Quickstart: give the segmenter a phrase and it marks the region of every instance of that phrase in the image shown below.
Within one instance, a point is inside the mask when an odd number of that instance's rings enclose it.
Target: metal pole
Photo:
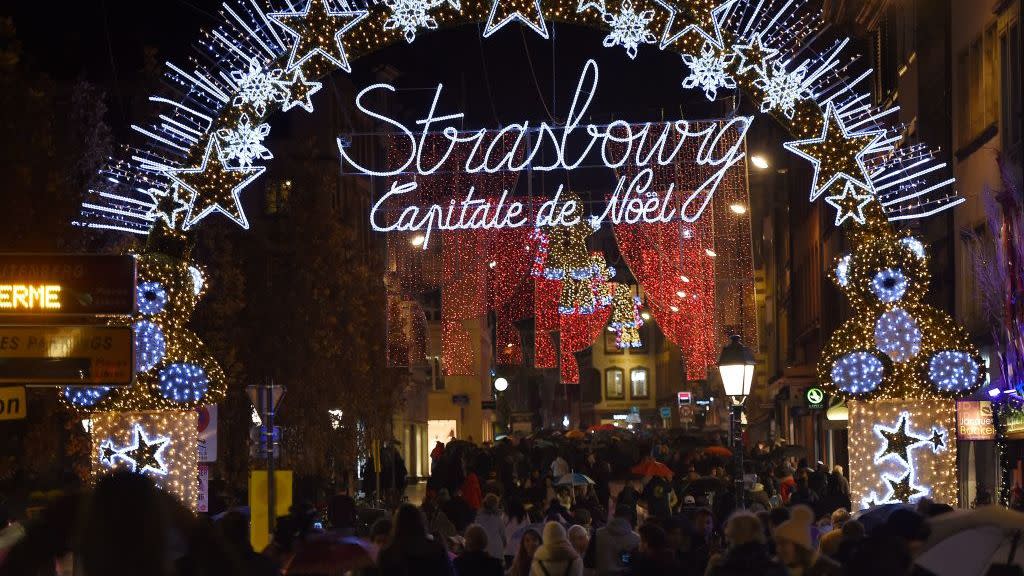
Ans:
[[[742,404],[738,403],[733,403],[730,413],[730,427],[732,438],[732,444],[734,467],[734,483],[736,506],[739,509],[745,509],[744,481],[742,427],[741,423],[742,415]]]
[[[270,535],[274,533],[276,514],[274,449],[276,442],[274,435],[274,411],[273,400],[274,384],[271,379],[269,385],[265,386],[265,403],[268,426],[266,442],[267,450],[268,522]]]

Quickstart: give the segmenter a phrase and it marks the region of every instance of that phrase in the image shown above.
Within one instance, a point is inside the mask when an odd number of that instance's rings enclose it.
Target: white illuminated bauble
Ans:
[[[866,393],[872,391],[882,382],[884,375],[884,365],[880,359],[873,354],[865,351],[854,351],[839,357],[834,363],[830,374],[833,382],[841,391],[856,394]]]
[[[909,283],[903,272],[897,268],[887,268],[877,272],[872,279],[871,286],[872,292],[884,303],[892,303],[902,299],[908,287]]]
[[[922,333],[916,321],[907,311],[901,308],[896,308],[881,315],[877,321],[874,329],[875,345],[895,362],[905,362],[913,358],[920,352]]]
[[[960,392],[971,388],[978,382],[979,374],[979,366],[971,356],[966,352],[954,350],[943,350],[933,355],[929,362],[929,378],[938,389],[947,392]]]

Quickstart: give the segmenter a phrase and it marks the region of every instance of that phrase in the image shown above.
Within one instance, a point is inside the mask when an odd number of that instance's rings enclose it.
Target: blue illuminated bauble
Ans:
[[[889,268],[878,271],[873,277],[871,288],[873,293],[884,303],[892,303],[901,299],[904,295],[908,287],[908,280],[901,270],[894,268]]]
[[[133,325],[135,353],[135,368],[137,373],[145,372],[156,366],[166,353],[166,341],[163,331],[151,321],[143,320],[137,322]]]
[[[63,393],[65,397],[73,406],[81,408],[86,408],[94,406],[110,393],[112,387],[100,386],[94,387],[65,387]]]
[[[882,382],[884,375],[884,366],[881,360],[873,354],[863,351],[856,351],[845,354],[837,359],[833,365],[831,372],[831,378],[834,383],[841,391],[853,394],[859,394],[871,392]]]
[[[907,362],[920,352],[922,333],[916,321],[907,311],[901,308],[896,308],[882,314],[876,322],[874,333],[876,347],[885,353],[895,362]]]
[[[199,401],[209,390],[209,379],[204,369],[198,365],[187,363],[174,363],[160,370],[159,377],[159,392],[166,399],[182,403]]]
[[[848,277],[850,262],[851,264],[852,255],[848,254],[840,258],[837,262],[835,272],[838,283],[842,287],[846,287],[849,281]]]
[[[922,259],[925,258],[925,248],[921,241],[912,237],[904,237],[899,240],[900,244],[910,249],[917,257]]]
[[[136,301],[139,312],[146,315],[152,315],[157,314],[163,311],[167,302],[168,296],[166,290],[160,282],[152,281],[148,281],[138,284],[136,291]]]
[[[939,390],[947,392],[964,392],[977,384],[979,376],[979,366],[971,356],[966,352],[954,350],[944,350],[933,355],[929,362],[928,372],[930,380]]]

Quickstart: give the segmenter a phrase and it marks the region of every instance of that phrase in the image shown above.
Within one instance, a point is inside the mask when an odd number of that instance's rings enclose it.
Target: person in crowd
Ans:
[[[461,495],[461,499],[465,501],[474,512],[478,511],[482,504],[482,491],[478,475],[473,470],[469,470],[466,475],[465,481],[460,488]]]
[[[475,518],[475,511],[467,501],[461,497],[461,492],[458,492],[455,497],[450,497],[447,489],[443,489],[438,492],[438,498],[439,506],[441,510],[453,525],[456,533],[462,533],[465,529]]]
[[[800,473],[795,481],[795,489],[791,492],[788,505],[792,506],[799,505],[803,505],[807,506],[813,510],[817,503],[819,498],[818,494],[814,491],[810,489],[809,485],[808,476],[804,473]]]
[[[786,576],[786,572],[782,565],[772,560],[766,545],[765,529],[758,517],[747,511],[737,511],[731,515],[725,527],[725,537],[729,545],[724,553],[713,557],[709,562],[705,576]]]
[[[456,527],[448,517],[444,511],[438,506],[438,502],[441,498],[441,492],[449,500],[447,496],[447,490],[442,489],[437,498],[425,498],[421,506],[421,509],[426,519],[428,530],[431,534],[437,533],[446,538],[453,536],[457,533]]]
[[[229,511],[217,521],[217,527],[227,549],[232,556],[241,573],[257,576],[274,576],[278,574],[278,568],[269,558],[254,551],[250,543],[249,522],[247,516],[237,511]]]
[[[544,519],[546,523],[551,521],[558,522],[564,526],[570,524],[572,516],[569,511],[559,498],[555,498],[550,500],[549,504],[544,514]]]
[[[471,524],[465,532],[464,551],[454,561],[455,572],[460,576],[503,576],[502,561],[488,553],[489,539],[487,530],[479,524]]]
[[[669,518],[671,514],[671,507],[670,503],[671,499],[672,491],[670,483],[665,479],[659,476],[652,477],[645,485],[644,490],[643,497],[647,504],[649,513],[660,520],[665,520]]]
[[[831,513],[831,530],[822,536],[819,542],[819,549],[821,553],[833,558],[835,558],[839,551],[839,546],[842,539],[842,529],[846,522],[850,520],[850,513],[844,508],[839,508]]]
[[[584,556],[587,552],[590,540],[590,533],[585,527],[578,524],[573,524],[567,532],[568,538],[571,544],[580,556]]]
[[[640,543],[640,535],[633,530],[631,522],[632,517],[629,510],[616,508],[615,517],[604,527],[597,530],[595,538],[595,567],[599,576],[605,576],[627,574],[632,553],[637,549]]]
[[[533,559],[537,549],[540,547],[542,542],[540,533],[532,528],[527,528],[522,535],[518,549],[511,564],[510,569],[506,572],[506,576],[530,576]]]
[[[488,541],[486,552],[494,558],[503,561],[506,542],[505,528],[506,524],[499,507],[500,498],[495,494],[489,493],[484,497],[481,508],[474,521],[486,531]]]
[[[516,497],[512,497],[507,502],[505,519],[504,517],[505,548],[503,553],[506,566],[510,566],[518,549],[523,531],[530,523],[530,521],[522,501]]]
[[[663,528],[654,522],[647,522],[637,530],[640,537],[640,543],[637,551],[631,560],[631,567],[630,574],[636,576],[659,576],[669,574],[678,574],[681,568],[668,544],[668,538]]]
[[[568,461],[564,458],[562,454],[558,454],[555,459],[551,463],[551,476],[556,482],[564,476],[570,473],[570,467]]]
[[[5,503],[0,502],[0,565],[2,565],[7,552],[11,548],[25,535],[25,531],[22,525],[12,519],[9,515],[9,511]]]
[[[789,506],[791,494],[796,488],[796,481],[792,469],[783,466],[778,470],[777,474],[779,486],[779,492],[783,506]]]
[[[839,564],[829,558],[818,553],[812,543],[811,532],[811,525],[814,518],[812,509],[804,505],[796,505],[791,508],[790,518],[775,528],[773,533],[776,546],[776,553],[780,562],[784,565],[790,575],[795,576],[837,576],[842,573]]]
[[[392,520],[385,516],[377,519],[371,526],[368,537],[371,543],[375,545],[380,550],[386,547],[388,543],[392,529]]]
[[[428,536],[425,520],[420,510],[412,504],[405,503],[399,506],[394,516],[392,533],[388,546],[381,550],[378,557],[378,566],[382,574],[393,576],[452,576],[453,570],[444,546]]]
[[[557,522],[549,522],[544,525],[542,544],[535,552],[529,576],[583,576],[583,560],[569,542],[566,531],[563,525]]]
[[[853,558],[857,555],[859,546],[865,536],[865,530],[863,524],[856,520],[851,519],[844,522],[841,532],[841,537],[835,558],[842,566],[847,567],[851,565]]]
[[[640,478],[634,477],[629,480],[618,494],[615,507],[617,515],[619,510],[623,510],[629,513],[628,518],[631,525],[636,525],[637,521],[637,508],[640,498],[640,491],[637,489],[641,482]]]

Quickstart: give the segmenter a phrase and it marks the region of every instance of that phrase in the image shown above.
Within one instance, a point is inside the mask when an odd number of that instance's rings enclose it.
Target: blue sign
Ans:
[[[670,407],[666,406],[662,406],[661,408],[660,406],[660,414],[663,419],[669,419],[671,416],[671,412]]]

